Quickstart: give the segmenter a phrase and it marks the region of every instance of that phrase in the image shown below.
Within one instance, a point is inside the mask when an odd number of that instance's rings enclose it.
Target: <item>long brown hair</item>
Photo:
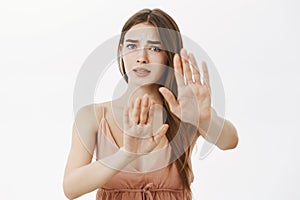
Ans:
[[[193,174],[191,166],[190,157],[192,149],[195,143],[195,129],[185,123],[182,123],[179,118],[173,115],[165,99],[163,97],[163,105],[167,112],[165,113],[166,117],[166,123],[170,124],[166,135],[171,145],[172,151],[171,161],[175,161],[183,184],[184,192],[186,199],[191,199],[191,190],[190,185],[193,180]],[[166,64],[168,66],[172,69],[174,69],[173,60],[175,53],[179,54],[181,49],[183,46],[181,35],[178,27],[174,20],[166,13],[159,9],[143,9],[138,12],[129,18],[123,27],[119,43],[119,46],[123,43],[126,32],[133,26],[140,23],[148,23],[158,28],[158,32],[160,36],[164,49],[167,55],[168,60]],[[168,87],[174,94],[177,99],[178,93],[174,70],[166,70],[163,76],[163,86]],[[127,76],[122,58],[122,54],[119,47],[118,55],[118,61],[119,69],[126,82],[128,82],[128,76]]]

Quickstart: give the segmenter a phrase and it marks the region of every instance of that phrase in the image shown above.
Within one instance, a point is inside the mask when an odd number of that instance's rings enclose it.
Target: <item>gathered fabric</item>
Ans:
[[[146,186],[140,189],[125,189],[127,188],[112,189],[102,188],[98,190],[97,195],[97,199],[105,200],[120,199],[139,199],[144,200],[165,199],[182,199],[182,190],[178,189],[157,188],[153,188],[154,183],[148,183]]]

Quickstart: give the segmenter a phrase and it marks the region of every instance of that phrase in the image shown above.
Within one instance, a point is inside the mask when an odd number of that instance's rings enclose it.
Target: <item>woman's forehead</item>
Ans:
[[[156,40],[156,41],[160,40],[160,39],[157,28],[152,25],[146,24],[137,24],[129,29],[126,33],[124,37],[125,41],[128,39],[133,40],[143,41],[144,40]]]

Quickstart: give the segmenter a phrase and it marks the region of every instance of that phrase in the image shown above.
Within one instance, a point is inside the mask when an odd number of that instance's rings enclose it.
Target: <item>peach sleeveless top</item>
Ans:
[[[140,173],[132,165],[128,165],[121,171],[115,175],[102,187],[98,189],[96,196],[96,200],[180,200],[184,199],[182,182],[174,161],[171,165],[166,162],[170,155],[170,147],[169,145],[161,151],[157,151],[157,154],[154,153],[155,159],[148,157],[143,158],[153,166],[149,171]],[[103,114],[99,127],[97,135],[96,150],[96,160],[103,158],[115,152],[119,148],[112,135],[104,114],[104,107],[101,107]]]

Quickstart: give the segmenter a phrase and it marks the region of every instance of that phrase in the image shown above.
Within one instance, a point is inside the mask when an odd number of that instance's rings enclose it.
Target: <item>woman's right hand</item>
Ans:
[[[163,124],[157,129],[157,125],[154,119],[155,104],[152,100],[151,103],[148,96],[144,94],[143,98],[137,98],[135,101],[133,106],[129,106],[125,108],[124,115],[124,130],[123,149],[128,152],[138,155],[142,155],[150,153],[160,142],[163,137],[166,133],[168,129],[169,125],[167,124]]]

